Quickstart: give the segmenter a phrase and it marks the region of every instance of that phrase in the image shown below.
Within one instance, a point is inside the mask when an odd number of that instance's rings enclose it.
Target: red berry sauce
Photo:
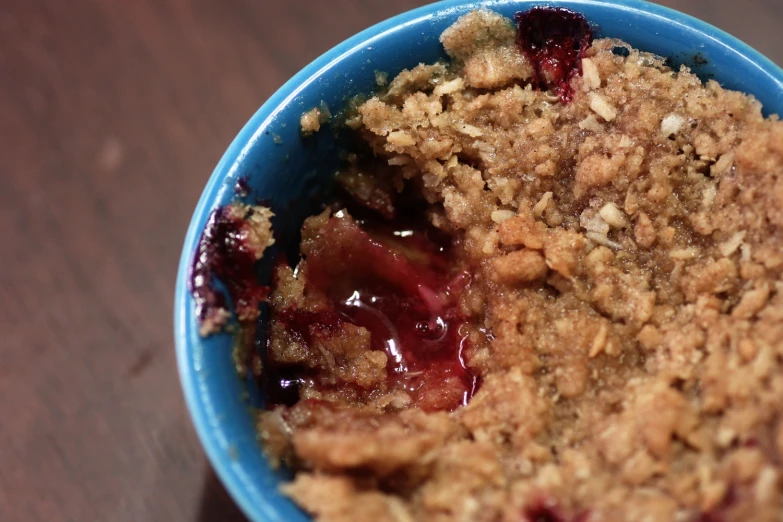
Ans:
[[[697,522],[724,522],[729,519],[733,519],[733,517],[728,517],[727,512],[739,501],[739,491],[736,484],[730,484],[721,502],[714,508],[710,511],[701,513],[696,521]]]
[[[569,81],[576,75],[581,73],[581,60],[592,41],[592,30],[583,15],[564,8],[544,7],[535,7],[527,11],[516,13],[515,18],[517,25],[517,41],[521,51],[533,65],[535,72],[533,80],[536,87],[544,89],[551,88],[560,96],[561,101],[568,102],[572,99],[573,94]]]
[[[521,522],[588,522],[590,515],[590,510],[583,510],[572,516],[566,516],[553,498],[544,496],[540,496],[533,503],[524,508]]]
[[[232,301],[236,315],[242,323],[252,324],[258,314],[259,302],[265,300],[268,294],[269,288],[259,284],[255,266],[257,260],[255,252],[245,243],[242,232],[245,222],[242,216],[237,216],[227,207],[219,207],[211,214],[200,239],[190,272],[189,287],[196,303],[196,315],[202,325],[209,319],[217,316],[227,309],[224,295],[215,287],[215,279],[219,279],[225,287]]]
[[[522,521],[525,522],[568,522],[567,520],[555,503],[547,500],[540,499],[524,509]]]
[[[437,239],[433,230],[408,228],[394,229],[392,224],[363,226],[352,220],[339,217],[332,217],[322,233],[323,238],[308,256],[302,267],[307,283],[330,296],[332,310],[314,313],[297,310],[278,311],[273,317],[284,324],[287,330],[306,345],[313,346],[313,336],[338,331],[342,324],[349,323],[366,328],[371,333],[371,349],[386,351],[388,358],[389,388],[406,388],[416,406],[428,411],[450,410],[467,403],[477,388],[477,379],[466,367],[462,354],[468,342],[464,319],[456,310],[456,295],[469,285],[470,279],[467,273],[454,273],[450,270],[449,247]],[[291,392],[292,373],[267,365],[269,405],[282,404],[290,405],[299,398]]]

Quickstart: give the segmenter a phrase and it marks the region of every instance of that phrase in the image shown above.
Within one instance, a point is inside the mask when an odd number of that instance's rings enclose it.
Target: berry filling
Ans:
[[[589,522],[590,511],[583,511],[576,514],[571,517],[566,516],[558,505],[553,499],[546,497],[540,497],[534,502],[526,507],[523,511],[522,522]]]
[[[405,228],[396,230],[391,223],[356,222],[343,212],[339,212],[329,219],[299,268],[306,281],[305,292],[316,291],[328,297],[327,309],[314,312],[293,308],[273,311],[272,319],[283,325],[291,339],[313,352],[329,336],[339,335],[344,325],[349,324],[366,329],[370,335],[370,350],[386,353],[387,360],[385,389],[390,390],[405,390],[416,405],[425,410],[450,410],[466,403],[476,390],[476,379],[466,367],[462,355],[468,341],[465,320],[456,309],[456,296],[470,284],[467,273],[452,272],[448,245],[437,240],[433,230]],[[269,387],[269,405],[281,404],[290,405],[299,398],[293,390],[309,378],[317,390],[335,386],[316,373],[270,362],[264,377]]]
[[[564,8],[536,7],[527,11],[516,13],[515,18],[517,25],[517,40],[521,51],[533,65],[535,72],[533,80],[536,87],[543,89],[552,88],[560,97],[561,101],[568,102],[572,99],[573,94],[569,81],[576,75],[581,73],[581,60],[592,41],[592,31],[584,16]]]
[[[211,333],[219,328],[227,321],[228,315],[225,298],[215,285],[216,278],[223,283],[232,301],[236,315],[242,326],[252,326],[259,313],[259,303],[267,298],[269,288],[259,283],[255,265],[262,256],[265,249],[271,242],[271,231],[262,224],[266,218],[267,209],[233,204],[218,208],[211,214],[200,239],[190,272],[189,287],[196,304],[196,314],[201,325],[202,333]]]

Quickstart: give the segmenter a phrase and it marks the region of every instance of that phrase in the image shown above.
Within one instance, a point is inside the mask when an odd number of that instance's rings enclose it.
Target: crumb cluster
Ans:
[[[306,366],[298,403],[263,412],[258,426],[270,458],[296,469],[295,479],[282,490],[321,522],[367,521],[687,521],[780,520],[783,443],[783,122],[762,116],[760,104],[750,96],[702,82],[685,68],[671,70],[660,59],[614,39],[595,39],[581,59],[581,72],[570,79],[572,99],[566,104],[554,92],[531,88],[532,65],[518,50],[512,22],[487,10],[466,15],[440,37],[453,62],[420,65],[393,78],[383,93],[362,103],[352,124],[373,151],[378,178],[365,168],[340,174],[356,196],[392,216],[397,193],[408,186],[428,201],[428,222],[453,238],[454,253],[446,274],[470,273],[469,284],[435,297],[458,312],[465,367],[481,383],[466,406],[453,408],[454,381],[417,396],[390,379],[390,354],[373,343],[368,329],[343,320],[295,329],[283,314],[292,307],[315,314],[330,309],[325,289],[308,281],[308,271],[279,267],[272,297],[270,362]],[[308,220],[303,231],[303,264],[343,240],[354,245],[351,215],[326,213]],[[318,130],[316,113],[303,115],[303,129]]]

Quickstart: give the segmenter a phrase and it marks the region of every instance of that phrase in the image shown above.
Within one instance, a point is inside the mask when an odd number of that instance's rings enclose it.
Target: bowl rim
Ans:
[[[219,196],[226,178],[234,174],[245,157],[282,110],[312,83],[342,60],[405,27],[470,9],[485,7],[489,8],[511,4],[541,4],[540,0],[441,0],[400,14],[378,23],[341,42],[305,66],[268,98],[242,128],[230,144],[213,171],[200,197],[190,220],[178,266],[174,304],[174,333],[178,371],[187,408],[202,446],[212,467],[231,496],[246,516],[252,520],[277,519],[277,512],[251,496],[249,488],[242,484],[245,478],[239,475],[224,451],[221,425],[210,408],[205,408],[205,401],[198,384],[195,372],[189,363],[195,349],[187,319],[193,312],[188,304],[188,278],[194,250],[202,231],[200,222]],[[724,31],[694,17],[669,8],[641,0],[551,0],[551,4],[559,5],[566,4],[577,9],[579,5],[587,5],[658,18],[692,30],[731,49],[752,65],[762,70],[783,89],[783,69],[747,44]]]

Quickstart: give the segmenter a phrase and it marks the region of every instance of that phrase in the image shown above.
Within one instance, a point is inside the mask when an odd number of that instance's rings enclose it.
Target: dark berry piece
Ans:
[[[564,8],[544,7],[536,7],[524,12],[516,13],[515,18],[517,25],[517,40],[521,51],[528,59],[534,67],[534,83],[537,88],[554,90],[564,103],[570,101],[573,95],[569,81],[576,75],[581,73],[581,60],[592,42],[592,30],[583,15]]]

